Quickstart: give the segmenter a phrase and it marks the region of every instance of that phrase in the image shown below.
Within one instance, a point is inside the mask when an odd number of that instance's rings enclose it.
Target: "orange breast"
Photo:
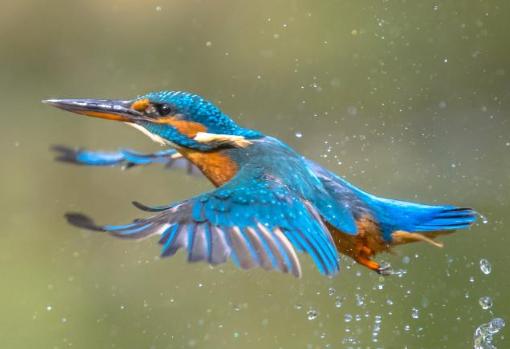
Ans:
[[[201,152],[189,149],[179,149],[180,153],[199,168],[210,181],[216,186],[220,186],[230,180],[238,172],[238,167],[236,163],[226,155],[220,151],[208,152]]]

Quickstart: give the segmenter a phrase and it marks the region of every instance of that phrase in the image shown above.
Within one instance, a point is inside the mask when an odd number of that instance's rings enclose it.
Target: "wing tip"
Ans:
[[[65,217],[68,223],[76,227],[89,230],[96,231],[106,231],[102,227],[97,225],[90,217],[81,213],[75,212],[70,212],[65,214]]]
[[[150,206],[144,204],[138,201],[135,201],[135,200],[131,202],[133,206],[143,211],[150,212],[156,212],[159,210],[156,210]]]
[[[54,161],[69,163],[78,164],[77,158],[76,158],[78,153],[80,150],[79,149],[75,149],[71,147],[57,144],[58,145],[52,145],[49,149],[55,153]]]

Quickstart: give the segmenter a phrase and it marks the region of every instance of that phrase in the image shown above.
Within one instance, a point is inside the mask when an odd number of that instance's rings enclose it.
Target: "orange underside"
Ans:
[[[364,217],[356,222],[358,231],[357,235],[348,235],[338,230],[329,224],[327,226],[331,233],[337,249],[339,252],[352,258],[357,262],[373,270],[378,271],[380,268],[380,264],[371,259],[377,253],[389,251],[392,247],[382,239],[378,226],[370,217]]]
[[[216,151],[205,153],[189,149],[179,149],[180,153],[198,167],[211,182],[217,187],[222,185],[234,177],[238,170],[238,167],[236,163],[226,155],[218,151]]]
[[[366,216],[357,221],[358,234],[354,235],[348,235],[338,230],[329,224],[326,224],[331,233],[337,249],[340,253],[348,256],[352,258],[357,262],[374,271],[380,271],[380,264],[372,259],[376,254],[383,252],[392,252],[393,246],[415,242],[426,242],[437,247],[442,247],[441,243],[434,241],[436,237],[452,233],[454,231],[440,231],[424,233],[414,233],[402,231],[396,231],[392,233],[392,239],[391,243],[387,243],[383,239],[377,223],[370,217]]]

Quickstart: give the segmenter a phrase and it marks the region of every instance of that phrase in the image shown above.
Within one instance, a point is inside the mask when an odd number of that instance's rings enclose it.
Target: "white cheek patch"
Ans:
[[[147,136],[153,141],[162,145],[170,145],[175,147],[175,144],[157,135],[150,132],[142,126],[134,123],[125,123],[140,131]]]
[[[243,137],[243,136],[220,134],[215,134],[202,132],[198,132],[193,139],[198,142],[204,144],[214,143],[218,144],[228,144],[240,148],[245,148],[253,143]]]

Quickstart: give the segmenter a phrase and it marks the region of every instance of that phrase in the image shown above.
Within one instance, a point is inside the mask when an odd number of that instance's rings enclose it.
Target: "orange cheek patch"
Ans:
[[[131,106],[131,108],[140,112],[142,112],[146,110],[150,104],[150,101],[147,99],[142,99],[134,102]]]
[[[203,124],[184,120],[178,120],[173,117],[168,117],[162,118],[154,121],[157,123],[167,124],[173,127],[183,134],[190,138],[194,138],[198,132],[206,132],[207,128]]]

